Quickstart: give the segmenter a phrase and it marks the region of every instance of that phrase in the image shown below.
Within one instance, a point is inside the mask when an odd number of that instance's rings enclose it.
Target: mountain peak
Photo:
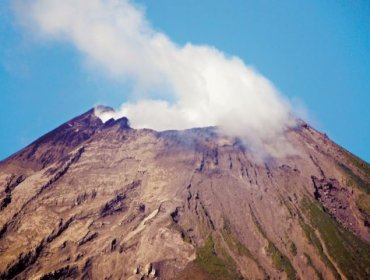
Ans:
[[[370,200],[370,166],[338,146],[324,135],[302,123],[301,127],[287,131],[287,138],[297,151],[296,155],[283,158],[273,158],[266,162],[256,161],[250,151],[236,141],[227,141],[212,128],[159,132],[148,129],[129,129],[127,118],[100,120],[94,108],[58,127],[0,164],[0,279],[62,278],[101,279],[181,279],[218,280],[247,279],[370,279],[370,212],[368,208]],[[103,113],[114,113],[111,108],[99,107]]]

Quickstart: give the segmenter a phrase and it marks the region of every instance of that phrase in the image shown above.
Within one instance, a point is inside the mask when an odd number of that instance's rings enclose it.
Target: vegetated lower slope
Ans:
[[[146,129],[138,130],[129,128],[127,119],[111,120],[104,124],[90,111],[66,123],[0,163],[0,279],[279,279],[370,279],[370,208],[370,166],[332,142],[325,136],[304,123],[286,133],[286,137],[296,151],[295,155],[258,161],[240,141],[219,135],[215,128],[204,128],[181,131],[158,132]]]

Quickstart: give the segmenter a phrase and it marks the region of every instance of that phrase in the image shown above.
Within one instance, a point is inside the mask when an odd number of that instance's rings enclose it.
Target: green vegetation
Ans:
[[[341,279],[340,275],[333,264],[329,259],[325,253],[321,243],[314,230],[311,226],[305,223],[302,215],[298,209],[297,209],[296,213],[301,227],[309,243],[310,244],[314,246],[319,254],[321,259],[332,272],[335,278],[337,279]],[[285,205],[289,210],[289,212],[293,212],[294,206],[292,205],[287,201],[285,201]],[[293,242],[290,246],[290,250],[294,256],[294,248],[295,244]],[[320,279],[321,279],[318,273],[322,274],[318,270],[316,273],[319,278]]]
[[[216,253],[214,240],[210,236],[205,243],[203,247],[199,248],[197,252],[197,257],[195,261],[196,265],[210,276],[210,279],[228,280],[243,279],[237,271],[236,266],[232,259],[223,248],[220,248],[221,256]]]
[[[348,177],[349,179],[347,182],[348,185],[351,186],[355,185],[356,186],[364,191],[368,194],[370,194],[370,184],[369,182],[365,182],[362,178],[357,175],[349,168],[345,165],[341,163],[339,163],[339,166]]]
[[[356,202],[358,208],[361,209],[365,216],[365,222],[370,223],[370,165],[353,155],[347,152],[342,151],[341,153],[365,176],[362,178],[353,172],[352,170],[342,163],[339,163],[340,168],[342,169],[347,176],[346,185],[350,187],[356,187],[365,192],[361,194]]]
[[[238,239],[234,237],[232,233],[228,222],[225,222],[225,224],[222,233],[223,237],[230,249],[235,249],[239,256],[245,256],[254,260],[253,256],[247,247],[244,246]]]
[[[244,244],[243,244],[232,234],[229,223],[226,220],[222,231],[222,235],[230,250],[237,252],[238,255],[247,257],[254,261],[259,269],[259,270],[263,272],[265,276],[267,275],[265,270],[264,269],[258,261]]]
[[[291,280],[293,279],[297,279],[296,271],[295,271],[288,258],[280,252],[278,248],[270,241],[269,242],[267,250],[268,254],[271,256],[274,266],[281,271],[285,272],[287,276],[287,279]]]
[[[291,242],[290,247],[290,251],[294,257],[295,256],[297,255],[297,248],[294,242]]]
[[[287,279],[291,280],[293,279],[297,279],[297,277],[296,272],[289,259],[289,258],[282,254],[272,241],[268,238],[266,233],[256,218],[251,208],[251,213],[253,221],[258,230],[261,234],[268,242],[267,253],[271,256],[274,266],[281,271],[285,272],[287,276]]]
[[[325,212],[321,208],[317,203],[311,201],[306,197],[302,202],[303,208],[311,222],[312,226],[318,230],[322,239],[325,244],[329,254],[336,262],[341,270],[348,279],[370,279],[370,246],[356,237],[354,234],[346,230]]]
[[[306,253],[304,253],[305,256],[307,260],[307,265],[313,268],[313,271],[314,269],[316,276],[317,274],[318,279],[322,280],[324,279],[320,271],[318,271],[318,270],[314,265],[310,256]]]
[[[358,198],[357,205],[358,207],[369,215],[370,215],[370,196],[368,195],[362,194],[364,195],[360,195],[359,200]]]
[[[365,221],[370,224],[370,195],[368,194],[361,194],[356,202],[358,208],[363,212],[365,217]]]
[[[364,161],[359,158],[348,152],[340,151],[342,155],[344,155],[349,161],[369,178],[370,178],[370,165]]]
[[[321,243],[319,239],[316,235],[312,227],[305,223],[301,219],[300,224],[310,244],[314,246],[317,250],[322,260],[332,272],[335,278],[337,279],[341,279],[340,275],[333,264],[329,259],[325,253]]]
[[[214,249],[214,243],[211,237],[206,242],[204,246],[198,250],[197,257],[195,261],[196,263],[211,275],[228,276],[228,271],[224,261],[217,256]]]
[[[341,151],[341,154],[347,158],[350,163],[354,166],[362,173],[365,178],[365,179],[362,178],[353,172],[351,168],[340,162],[338,163],[340,168],[341,168],[348,177],[349,179],[346,183],[350,186],[354,185],[363,190],[368,194],[370,194],[370,165],[359,158],[345,151]]]

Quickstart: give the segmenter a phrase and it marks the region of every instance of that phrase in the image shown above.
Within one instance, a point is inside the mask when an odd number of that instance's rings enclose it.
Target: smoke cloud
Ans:
[[[103,120],[125,116],[129,118],[132,128],[150,128],[158,130],[177,129],[184,129],[193,127],[218,126],[221,132],[230,136],[244,139],[251,149],[261,151],[277,156],[286,154],[287,148],[283,134],[286,129],[294,125],[289,102],[275,89],[271,82],[246,64],[239,57],[227,56],[212,46],[187,44],[180,46],[173,42],[164,34],[155,30],[146,19],[144,11],[129,0],[14,0],[14,5],[19,21],[43,37],[70,42],[74,46],[90,61],[104,69],[112,76],[127,82],[133,83],[134,87],[131,99],[122,104],[120,110],[108,113],[96,112]]]

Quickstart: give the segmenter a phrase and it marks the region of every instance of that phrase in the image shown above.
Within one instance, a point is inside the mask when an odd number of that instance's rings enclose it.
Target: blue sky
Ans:
[[[307,109],[315,127],[327,133],[331,139],[366,160],[370,161],[370,10],[370,1],[282,1],[251,1],[241,0],[195,1],[191,0],[183,1],[162,0],[150,1],[136,1],[146,7],[146,15],[154,28],[166,34],[175,42],[181,45],[187,43],[212,45],[226,53],[238,56],[265,76],[287,97],[299,100]],[[10,7],[10,1],[0,2],[0,129],[3,135],[0,139],[0,159],[5,158],[65,121],[85,111],[100,102],[115,107],[120,105],[130,91],[129,87],[110,78],[102,72],[91,70],[78,52],[69,43],[41,40],[17,25]]]

